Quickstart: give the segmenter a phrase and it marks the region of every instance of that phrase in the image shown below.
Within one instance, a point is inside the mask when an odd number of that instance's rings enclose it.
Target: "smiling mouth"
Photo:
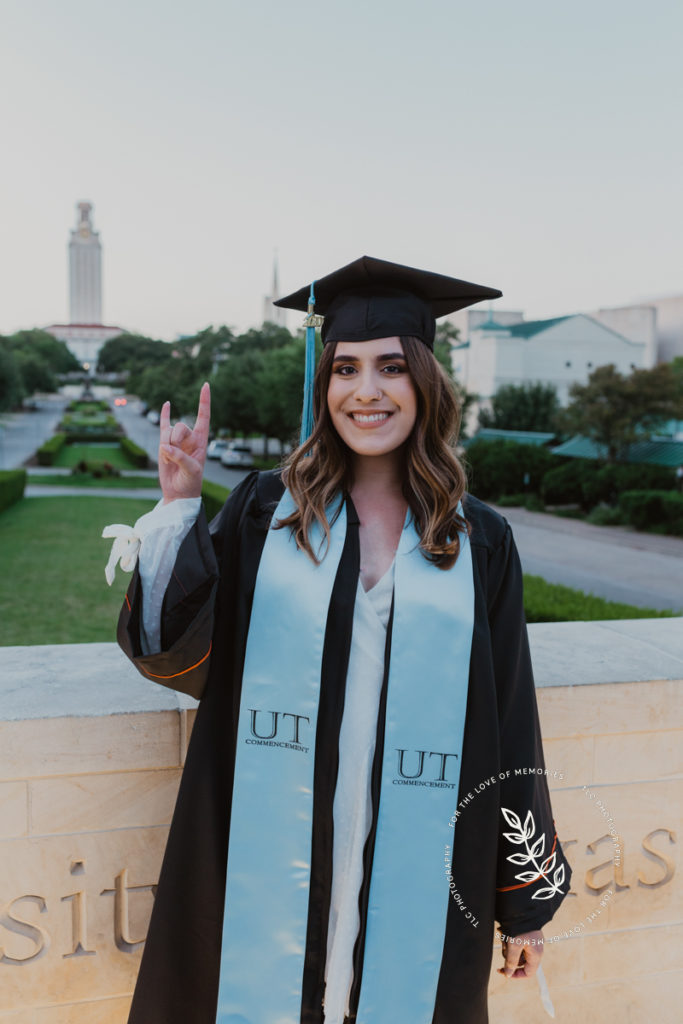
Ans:
[[[353,421],[359,424],[375,425],[386,421],[392,414],[391,412],[381,412],[368,413],[354,412],[348,414]]]

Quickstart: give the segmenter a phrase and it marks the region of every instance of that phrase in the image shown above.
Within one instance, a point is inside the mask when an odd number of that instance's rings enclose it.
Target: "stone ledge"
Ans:
[[[611,620],[595,622],[532,623],[528,628],[537,688],[657,680],[683,680],[683,617],[657,619]]]
[[[114,643],[0,647],[0,721],[72,717],[76,718],[160,711],[185,711],[197,708],[198,701],[142,677]],[[683,617],[676,618],[530,624],[529,634],[537,688],[590,685],[604,683],[683,679]]]
[[[0,647],[0,721],[56,718],[75,718],[158,711],[180,711],[197,708],[198,702],[184,694],[146,679],[138,672],[115,643],[78,644]]]

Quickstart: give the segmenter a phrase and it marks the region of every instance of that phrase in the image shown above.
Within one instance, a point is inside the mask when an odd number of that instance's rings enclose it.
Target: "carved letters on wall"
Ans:
[[[25,920],[26,905],[38,905],[40,915],[48,913],[47,900],[42,896],[27,893],[16,897],[4,906],[0,915],[0,964],[20,965],[33,962],[47,954],[51,944],[50,934],[46,926],[31,920]],[[129,908],[130,893],[151,892],[152,896],[156,895],[157,884],[128,884],[128,868],[124,867],[115,877],[113,888],[105,888],[98,895],[112,899],[113,920],[112,938],[117,949],[124,953],[134,952],[142,946],[145,936],[135,939],[130,935]],[[61,953],[63,959],[97,955],[97,950],[90,947],[88,936],[88,904],[85,888],[60,897],[60,903],[71,903],[71,949]],[[20,956],[10,953],[2,928],[31,940],[34,948],[29,953]],[[84,874],[85,860],[73,860],[69,871],[73,875]]]
[[[64,950],[53,949],[49,928],[50,916],[57,909],[43,896],[29,891],[0,905],[0,965],[20,966],[32,963],[52,952],[63,959],[96,956],[98,952],[88,937],[88,907],[91,897],[84,885],[60,898],[60,903],[71,905],[70,946]],[[617,861],[607,856],[613,836],[605,834],[586,844],[585,851],[589,858],[604,856],[600,863],[587,867],[583,879],[583,892],[593,895],[613,886],[616,891],[626,891],[635,886],[642,891],[659,889],[671,882],[676,868],[672,847],[677,843],[676,832],[663,827],[651,830],[642,840],[640,864],[627,876],[625,872],[625,856],[623,842],[621,858]],[[129,884],[128,868],[124,866],[115,877],[113,887],[102,889],[98,896],[112,902],[112,920],[111,940],[121,953],[128,954],[138,952],[146,939],[143,935],[135,937],[130,934],[129,907],[131,894],[150,893],[156,895],[157,884]],[[30,940],[33,948],[27,953],[20,955],[12,951],[12,933]],[[70,874],[77,877],[85,875],[85,859],[71,861]],[[570,862],[578,839],[560,839]],[[579,895],[574,889],[569,895]],[[573,880],[579,881],[576,872]]]

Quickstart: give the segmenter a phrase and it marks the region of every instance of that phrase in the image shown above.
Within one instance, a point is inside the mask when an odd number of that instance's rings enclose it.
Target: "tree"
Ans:
[[[199,374],[191,358],[182,356],[176,357],[168,356],[164,362],[154,366],[149,366],[129,377],[128,382],[129,390],[135,393],[152,408],[157,409],[167,400],[171,402],[171,413],[173,417],[192,414],[196,409],[199,390],[204,378]]]
[[[15,357],[23,387],[24,394],[30,396],[37,392],[56,392],[58,386],[57,381],[50,367],[36,352],[15,351]]]
[[[294,433],[300,417],[303,386],[304,362],[304,343],[302,337],[295,338],[288,330],[266,321],[260,329],[251,329],[231,341],[227,359],[218,366],[212,378],[212,425],[247,434],[257,433],[286,440]]]
[[[675,403],[677,411],[675,415],[675,419],[683,419],[683,356],[677,356],[669,363],[674,379]]]
[[[291,343],[293,339],[292,334],[285,328],[268,321],[266,321],[259,329],[254,328],[250,329],[231,341],[229,349],[230,356],[238,356],[246,352],[267,351],[285,346]]]
[[[467,423],[469,410],[477,399],[476,395],[467,391],[465,387],[454,374],[453,367],[452,353],[460,339],[460,330],[447,320],[436,325],[435,337],[433,351],[435,357],[445,371],[453,386],[461,414],[460,438],[467,437]]]
[[[65,343],[56,339],[48,332],[38,329],[31,329],[16,332],[6,338],[7,343],[15,353],[29,354],[42,363],[54,374],[58,374],[81,370],[81,365]]]
[[[437,360],[442,366],[451,380],[454,379],[452,360],[452,351],[459,339],[460,330],[448,321],[444,321],[436,325],[434,345],[433,349],[434,355]]]
[[[606,450],[608,463],[624,459],[629,445],[637,441],[647,440],[670,419],[682,416],[680,387],[671,364],[665,363],[652,368],[636,370],[629,376],[623,376],[612,363],[595,369],[585,384],[573,384],[570,389],[571,404],[560,413],[560,422],[564,429],[588,437]]]
[[[305,363],[305,340],[302,336],[293,339],[289,344],[265,354],[263,368],[260,381],[260,401],[264,427],[269,436],[278,438],[281,442],[290,441],[299,442],[297,436],[300,427],[302,411]],[[316,362],[319,358],[322,350],[322,344],[318,335],[316,339]]]
[[[158,365],[171,356],[171,347],[168,343],[145,336],[131,333],[124,333],[107,341],[99,351],[97,369],[101,373],[120,373],[126,371],[141,371],[151,365]]]
[[[501,385],[492,398],[492,410],[482,409],[479,414],[479,426],[483,428],[492,428],[506,430],[539,431],[549,432],[554,431],[559,402],[556,389],[553,385],[534,382],[520,385],[511,384]]]
[[[211,418],[213,428],[223,427],[235,432],[247,434],[263,433],[263,421],[260,402],[261,392],[261,376],[263,371],[264,353],[257,351],[245,351],[238,355],[231,355],[217,370],[212,379],[212,407]]]
[[[19,404],[24,396],[24,392],[19,369],[14,354],[5,339],[0,339],[0,411],[5,411],[13,408]]]

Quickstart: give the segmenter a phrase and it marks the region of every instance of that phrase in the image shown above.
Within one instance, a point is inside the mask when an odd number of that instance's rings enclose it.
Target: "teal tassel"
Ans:
[[[315,369],[315,328],[314,309],[315,305],[314,282],[312,282],[310,291],[306,324],[305,370],[304,383],[304,396],[301,425],[300,444],[302,444],[309,438],[313,431],[313,384]]]

